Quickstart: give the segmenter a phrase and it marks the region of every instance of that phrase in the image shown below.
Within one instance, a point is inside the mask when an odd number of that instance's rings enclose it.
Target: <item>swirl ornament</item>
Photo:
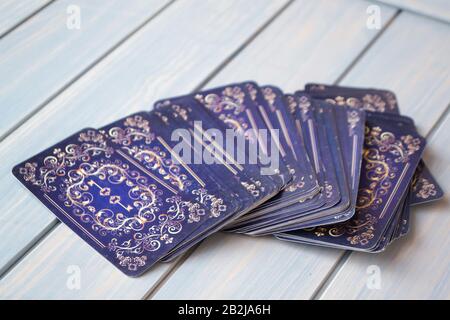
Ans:
[[[255,137],[253,137],[252,131],[248,130],[250,126],[241,114],[246,111],[244,103],[245,97],[245,93],[239,86],[233,86],[231,87],[227,87],[222,90],[221,94],[211,93],[205,95],[201,94],[197,94],[195,98],[208,109],[217,114],[219,119],[225,123],[228,127],[233,129],[238,133],[244,135],[246,139],[254,141]],[[254,94],[256,99],[256,91]],[[250,95],[253,95],[250,90]]]
[[[114,152],[113,148],[107,146],[105,137],[93,130],[88,130],[80,134],[78,140],[81,144],[67,144],[64,149],[58,148],[53,148],[53,155],[45,157],[42,164],[38,167],[38,163],[26,163],[23,168],[19,168],[19,173],[23,176],[25,180],[38,187],[45,193],[56,191],[56,186],[53,184],[57,178],[65,176],[67,169],[73,167],[79,161],[89,162],[92,157],[102,154],[108,159]]]
[[[269,87],[264,87],[262,91],[263,94],[265,99],[268,103],[271,111],[274,112],[276,111],[275,105],[275,101],[277,97],[277,96],[273,90]]]
[[[414,192],[416,197],[426,200],[427,199],[436,196],[437,193],[436,186],[427,179],[425,178],[421,178],[414,184],[413,191]]]
[[[392,191],[398,170],[394,164],[404,164],[409,161],[409,157],[417,151],[420,147],[420,139],[407,135],[396,137],[392,132],[384,131],[378,126],[367,127],[365,130],[365,144],[363,152],[363,168],[364,178],[360,182],[360,186],[358,193],[355,216],[348,221],[327,227],[318,227],[307,230],[317,237],[323,237],[327,236],[335,238],[342,237],[348,242],[353,245],[367,246],[374,237],[377,224],[379,220],[379,210],[385,204],[387,195]]]
[[[206,208],[211,207],[208,213],[213,217],[217,217],[227,209],[223,199],[209,195],[206,189],[195,189],[190,191],[198,198],[187,201],[176,195],[167,197],[155,182],[129,166],[127,162],[112,157],[114,150],[108,146],[104,135],[92,130],[79,133],[78,143],[72,143],[52,149],[40,162],[26,162],[18,171],[25,181],[42,191],[52,205],[73,223],[77,225],[78,230],[86,235],[101,247],[112,252],[112,256],[120,266],[132,271],[147,265],[147,253],[157,251],[174,242],[175,235],[179,234],[186,225],[199,222],[201,216],[206,215]],[[185,180],[171,163],[166,160],[160,150],[150,149],[151,153],[142,154],[162,172],[168,172]],[[148,124],[134,117],[130,122],[146,130]],[[144,140],[151,135],[136,135],[132,134],[135,138]],[[130,141],[126,138],[120,141]]]
[[[107,133],[111,138],[112,142],[120,145],[127,146],[131,145],[134,141],[143,141],[148,144],[152,142],[155,138],[155,135],[151,131],[148,121],[142,118],[142,116],[136,115],[135,116],[126,118],[123,124],[124,124],[125,130],[121,127],[114,127],[110,129]]]

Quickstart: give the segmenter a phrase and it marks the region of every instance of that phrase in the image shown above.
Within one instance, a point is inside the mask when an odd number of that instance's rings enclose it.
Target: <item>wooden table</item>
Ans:
[[[252,0],[205,1],[201,0],[112,0],[108,1],[90,0],[3,0],[0,5],[0,268],[0,297],[4,299],[68,298],[131,299],[228,298],[251,299],[339,299],[450,298],[450,115],[450,4],[448,0],[409,1],[405,0],[366,1],[358,0]],[[126,277],[63,225],[11,175],[11,167],[83,127],[99,127],[113,120],[136,111],[148,109],[156,99],[187,93],[200,88],[249,79],[280,86],[287,91],[294,91],[308,82],[336,83],[346,85],[389,88],[397,94],[403,114],[414,117],[420,132],[429,139],[425,159],[447,194],[443,201],[413,208],[412,231],[381,254],[366,254],[281,242],[270,237],[256,238],[230,234],[216,234],[176,261],[168,264],[159,264],[140,278]],[[366,21],[379,9],[381,15],[380,28],[369,28]],[[368,285],[372,276],[378,276],[379,286]]]

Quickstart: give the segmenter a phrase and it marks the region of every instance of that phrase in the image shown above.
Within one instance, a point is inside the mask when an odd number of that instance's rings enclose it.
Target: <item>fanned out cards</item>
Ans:
[[[253,82],[244,82],[157,101],[152,110],[133,114],[98,129],[86,128],[14,167],[13,174],[64,223],[119,269],[129,276],[139,276],[158,261],[170,261],[215,232],[221,230],[255,236],[272,235],[281,240],[330,247],[371,252],[381,252],[394,240],[406,234],[410,227],[410,206],[439,199],[443,192],[421,159],[425,146],[425,139],[419,135],[411,118],[400,116],[395,94],[386,90],[308,84],[304,90],[288,95],[275,86],[260,86]]]

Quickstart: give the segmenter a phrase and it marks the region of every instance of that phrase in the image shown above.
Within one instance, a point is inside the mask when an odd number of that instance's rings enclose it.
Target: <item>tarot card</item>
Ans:
[[[280,186],[269,176],[262,174],[260,168],[257,163],[251,163],[246,149],[242,150],[237,147],[243,144],[235,142],[230,149],[227,145],[226,149],[221,144],[214,140],[210,133],[210,130],[215,130],[219,132],[226,130],[223,123],[196,101],[193,96],[185,96],[185,97],[166,99],[155,103],[155,110],[161,111],[168,108],[172,109],[172,112],[178,114],[185,123],[184,126],[190,126],[190,131],[198,143],[203,145],[207,148],[212,146],[211,150],[216,154],[223,155],[225,161],[221,162],[227,169],[238,177],[242,186],[255,197],[255,204],[260,204],[276,194],[279,190]],[[227,136],[227,142],[231,140],[227,132],[224,136]],[[235,139],[245,139],[238,134]],[[211,160],[208,165],[216,162]]]
[[[421,160],[418,167],[414,177],[413,182],[411,200],[410,204],[413,205],[429,202],[441,199],[445,193],[443,191],[422,160]]]
[[[163,133],[173,133],[174,128],[170,128],[160,120],[158,116],[145,112],[141,112],[122,119],[101,129],[110,140],[112,145],[118,148],[116,152],[121,154],[131,162],[149,175],[159,180],[161,184],[170,184],[174,192],[184,194],[206,207],[203,214],[192,218],[197,222],[210,219],[207,224],[201,223],[203,229],[219,224],[233,216],[242,209],[242,198],[233,190],[229,189],[230,183],[226,185],[222,176],[215,173],[209,166],[193,165],[190,158],[183,159],[183,155],[178,154],[174,149],[180,146],[177,141],[173,141],[171,136]],[[191,138],[190,134],[185,138]]]
[[[283,157],[281,146],[280,128],[274,128],[268,118],[264,118],[265,112],[269,107],[267,100],[259,86],[254,82],[247,81],[242,84],[246,93],[250,98],[253,103],[253,106],[249,106],[248,110],[252,110],[255,120],[251,122],[252,127],[257,127],[259,130],[258,134],[263,136],[263,140],[265,148],[265,153],[271,158],[276,152],[276,155],[279,159],[279,164],[276,170],[283,181],[283,188],[285,188],[292,179],[293,177],[292,171],[288,168],[285,157]]]
[[[293,176],[293,181],[278,195],[265,204],[271,203],[275,204],[275,198],[279,198],[279,201],[285,202],[289,198],[295,197],[298,200],[310,197],[319,191],[319,187],[317,179],[305,147],[300,137],[295,133],[297,132],[282,91],[276,87],[270,86],[265,86],[261,88],[264,99],[268,102],[264,105],[259,105],[262,117],[269,127],[278,129],[280,133],[280,151],[282,156]]]
[[[339,139],[345,166],[344,167],[349,182],[350,198],[350,205],[347,210],[333,217],[327,217],[310,222],[304,222],[298,227],[305,228],[309,228],[317,224],[324,225],[332,223],[335,223],[341,219],[350,218],[354,213],[356,202],[360,173],[364,135],[365,121],[365,115],[364,111],[353,109],[346,107],[340,107],[338,108],[332,108],[333,112],[335,113],[336,123],[339,135]]]
[[[324,100],[330,103],[341,106],[346,105],[353,108],[376,112],[386,113],[391,116],[400,114],[397,98],[394,93],[388,90],[381,89],[334,86],[319,84],[306,84],[305,91],[309,93],[313,98]],[[417,175],[416,182],[423,181],[427,186],[433,185],[436,192],[436,196],[430,196],[426,198],[420,197],[412,197],[411,204],[413,205],[437,200],[441,198],[440,194],[443,194],[442,190],[424,163],[423,166],[426,168],[422,171],[425,176]]]
[[[108,144],[106,137],[95,129],[84,129],[63,141],[14,167],[12,172],[26,187],[64,223],[68,226],[90,245],[123,272],[131,277],[140,275],[196,229],[199,225],[189,217],[201,214],[202,206],[191,199],[187,199],[173,193],[139,168],[135,166]]]
[[[268,217],[267,214],[257,219],[239,219],[240,224],[231,230],[238,232],[244,232],[251,235],[263,235],[271,233],[275,231],[297,229],[298,218],[302,216],[301,221],[305,220],[304,216],[310,213],[320,213],[322,217],[340,213],[339,216],[334,216],[334,223],[340,218],[343,220],[349,219],[352,215],[353,211],[347,213],[343,212],[350,207],[348,185],[345,174],[337,135],[337,131],[332,114],[332,108],[326,109],[327,106],[321,106],[319,101],[316,106],[312,106],[311,120],[307,125],[311,128],[315,125],[318,127],[312,132],[317,132],[318,143],[310,143],[311,149],[317,145],[322,159],[324,160],[320,169],[323,173],[325,178],[324,183],[326,192],[324,192],[325,197],[328,202],[323,206],[311,212],[302,212],[292,208],[288,208],[285,210],[278,210],[276,215]],[[307,106],[303,106],[304,109],[311,107],[311,102]],[[309,110],[303,110],[304,114]],[[331,130],[325,130],[325,128],[331,128]]]
[[[256,189],[249,189],[248,184],[244,184],[245,188],[240,185],[234,186],[238,189],[246,194],[241,195],[242,198],[250,198],[253,202],[246,201],[245,206],[230,219],[224,220],[219,224],[211,225],[212,229],[207,229],[202,233],[190,238],[180,246],[170,252],[171,253],[162,260],[169,261],[176,257],[212,233],[217,231],[236,217],[246,213],[262,201],[267,200],[267,197],[271,197],[277,190],[275,185],[270,186],[270,179],[264,175],[257,178],[261,180],[257,186],[262,186],[266,185],[258,195],[257,199],[252,196],[255,194]],[[193,127],[195,121],[201,119],[207,119],[205,116],[205,110],[200,111],[197,100],[186,98],[175,98],[171,100],[166,100],[162,102],[156,102],[155,107],[156,112],[167,123],[170,121],[176,121],[175,125],[179,128],[186,128]],[[217,168],[212,171],[218,172],[223,171],[230,175],[232,171],[222,168]],[[213,123],[216,118],[204,121],[213,127],[218,123]],[[257,176],[253,170],[246,169],[242,172],[253,173],[252,176]],[[233,181],[233,179],[222,177],[225,182]],[[237,175],[238,179],[242,179],[241,175]],[[243,167],[249,167],[244,162]],[[222,123],[217,127],[221,128]],[[264,184],[260,182],[265,180]],[[231,161],[232,164],[237,164]],[[209,166],[209,163],[204,166]],[[235,189],[230,185],[233,190]]]
[[[381,240],[383,235],[394,219],[400,201],[407,191],[414,172],[422,155],[426,140],[420,136],[413,127],[397,121],[389,121],[375,113],[368,112],[366,116],[366,134],[361,177],[359,189],[356,214],[353,218],[346,222],[339,224],[315,228],[309,231],[299,230],[279,235],[279,238],[318,244],[355,250],[370,251],[376,249]]]
[[[111,146],[116,147],[116,152],[121,154],[136,166],[141,166],[146,171],[147,175],[151,176],[161,184],[175,193],[184,193],[188,195],[197,195],[205,205],[210,205],[214,204],[216,206],[212,212],[213,215],[220,215],[219,206],[222,201],[217,201],[228,189],[222,180],[207,169],[201,170],[197,167],[195,171],[191,168],[191,162],[187,163],[173,149],[173,142],[162,137],[158,132],[163,132],[165,126],[161,122],[156,116],[152,116],[146,112],[141,112],[126,117],[98,130],[103,133],[110,141]],[[228,204],[228,210],[233,210],[232,201]],[[226,193],[235,197],[236,195],[230,192]]]
[[[254,197],[236,180],[234,175],[220,163],[216,164],[204,164],[200,163],[191,165],[193,169],[198,168],[206,173],[213,175],[217,175],[222,182],[226,184],[226,190],[223,190],[223,195],[235,194],[241,205],[232,212],[222,215],[216,219],[210,219],[203,224],[201,232],[197,232],[188,237],[179,245],[162,258],[162,262],[170,261],[178,256],[211,234],[218,231],[226,224],[237,216],[246,212],[254,203]],[[159,109],[154,115],[162,118],[167,128],[158,128],[158,132],[165,133],[160,135],[170,142],[170,137],[173,132],[172,128],[183,128],[182,119],[175,116],[177,113]],[[188,143],[193,152],[198,152],[192,139]],[[187,136],[183,135],[184,139]],[[152,121],[154,124],[156,121]]]
[[[294,176],[293,181],[281,192],[271,199],[254,210],[249,214],[242,218],[243,221],[248,221],[261,216],[267,217],[270,212],[278,211],[282,208],[296,204],[296,208],[298,212],[312,209],[311,203],[306,203],[307,200],[319,192],[319,186],[305,148],[296,133],[296,129],[289,113],[287,107],[283,94],[278,88],[271,86],[266,86],[261,89],[267,104],[259,104],[259,110],[265,122],[267,127],[277,129],[281,132],[279,149],[283,159]],[[305,203],[305,207],[300,207]]]
[[[272,179],[279,188],[279,190],[283,189],[286,183],[285,179],[280,174],[279,166],[284,165],[282,161],[278,161],[280,158],[272,158],[271,155],[277,155],[277,153],[269,154],[267,142],[260,129],[267,129],[258,112],[257,106],[252,99],[251,95],[246,85],[249,83],[241,83],[239,84],[232,84],[222,87],[211,89],[196,93],[195,97],[203,106],[209,110],[229,128],[245,136],[248,142],[249,156],[259,167],[265,169],[267,176]]]
[[[307,84],[305,87],[305,91],[313,98],[327,101],[329,103],[339,105],[346,105],[352,108],[362,109],[368,111],[400,114],[396,96],[394,93],[388,90],[375,89],[369,88],[356,88],[350,87],[332,86],[320,84]]]
[[[311,154],[311,157],[314,161],[316,173],[321,182],[323,178],[325,166],[322,162],[322,154],[320,150],[316,125],[315,126],[314,112],[310,102],[304,101],[297,102],[297,97],[293,96],[287,96],[290,112],[295,112],[296,109],[302,112],[302,117],[296,121],[296,131],[302,141]],[[274,208],[257,208],[257,213],[246,216],[239,219],[227,230],[235,232],[243,232],[254,235],[254,229],[258,229],[263,225],[267,227],[278,219],[290,220],[291,216],[283,215],[284,211],[277,208],[275,217],[268,214],[273,212]],[[327,205],[331,206],[338,201],[340,196],[337,190],[328,194],[328,201]],[[313,208],[321,207],[325,202],[325,194],[321,193],[319,201],[315,200]],[[291,208],[287,209],[289,213],[297,215],[305,213],[301,210],[299,211],[296,206],[295,211]],[[331,169],[329,177],[335,181],[334,169]],[[304,206],[296,200],[293,204],[289,203],[290,206],[294,206],[296,201],[298,205]],[[327,143],[323,148],[327,148],[324,152],[329,151]],[[328,166],[332,165],[331,161],[328,161]],[[263,228],[261,231],[270,232]],[[325,136],[321,137],[327,141]],[[301,104],[301,108],[296,106]],[[325,156],[330,157],[329,153]],[[300,121],[304,122],[301,125]],[[306,139],[303,138],[307,135]]]

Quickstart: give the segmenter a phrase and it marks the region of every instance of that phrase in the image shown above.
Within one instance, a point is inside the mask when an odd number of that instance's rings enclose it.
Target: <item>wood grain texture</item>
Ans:
[[[0,41],[0,108],[2,112],[0,119],[0,138],[17,125],[17,123],[26,117],[79,75],[98,59],[159,10],[169,0],[136,0],[126,1],[116,0],[104,2],[100,1],[78,0],[62,0],[54,3],[22,25],[12,33]],[[80,11],[80,29],[68,29],[67,24],[69,6],[78,6]]]
[[[242,235],[226,234],[218,233],[209,238],[194,251],[156,293],[153,299],[303,299],[308,298],[337,260],[340,252],[328,249],[319,250],[313,246],[300,245],[278,241],[271,237],[261,237],[257,239]]]
[[[78,239],[68,227],[61,225],[53,232],[20,264],[15,268],[13,273],[9,274],[6,280],[0,282],[0,295],[2,299],[123,299],[138,299],[146,294],[170,266],[169,264],[160,264],[139,278],[130,278],[117,269],[111,266],[110,262],[94,252],[88,244]],[[37,290],[29,290],[33,287]]]
[[[401,113],[415,118],[420,132],[425,135],[438,119],[450,101],[450,64],[448,56],[450,49],[450,25],[408,13],[402,13],[375,44],[352,69],[350,73],[343,79],[342,84],[347,85],[367,86],[387,88],[395,92],[399,101]]]
[[[51,1],[49,0],[23,0],[19,1],[15,0],[2,0],[0,3],[0,36],[4,35],[7,32],[12,28],[21,23],[25,19]]]
[[[2,110],[0,120],[0,136],[28,113],[33,110],[69,81],[113,46],[146,19],[156,12],[167,0],[148,1],[142,0],[135,0],[128,2],[117,0],[103,4],[97,1],[73,0],[63,0],[53,4],[35,16],[12,33],[0,41],[0,110]],[[37,209],[42,209],[39,204],[28,201],[30,197],[22,186],[19,187],[10,172],[13,166],[43,149],[54,135],[54,131],[67,121],[59,119],[60,123],[46,133],[36,134],[41,126],[47,126],[44,122],[24,127],[0,145],[3,162],[0,166],[1,177],[0,190],[3,194],[0,199],[7,199],[0,216],[1,221],[0,232],[6,241],[0,245],[0,273],[30,243],[41,236],[54,220],[53,216],[47,214],[41,215],[32,214],[22,218],[17,212],[32,212]],[[67,30],[66,25],[66,9],[69,4],[81,6],[81,30]],[[36,140],[31,140],[26,136],[41,137]],[[79,129],[86,125],[79,122]],[[72,123],[76,124],[74,116]]]
[[[355,1],[297,1],[220,72],[207,86],[214,86],[235,81],[253,79],[262,84],[273,83],[291,91],[298,90],[308,81],[334,82],[377,33],[372,30],[366,29],[364,16],[367,3]],[[155,295],[156,299],[307,299],[311,297],[323,279],[333,268],[343,251],[303,245],[297,245],[279,241],[273,238],[253,238],[228,234],[219,234],[204,241],[184,263],[180,266]],[[383,11],[386,15],[383,20],[386,21],[396,12],[387,8]]]
[[[151,104],[159,98],[189,92],[208,76],[210,72],[225,60],[284,5],[286,1],[259,0],[249,5],[248,1],[240,0],[222,2],[197,0],[193,1],[177,1],[107,57],[4,140],[0,145],[0,154],[5,155],[0,165],[1,223],[2,243],[0,249],[2,262],[6,263],[31,242],[54,219],[51,213],[17,182],[9,172],[14,165],[85,126],[99,127],[130,113],[151,108]],[[42,264],[43,248],[52,248],[70,239],[71,245],[65,248],[69,253],[83,245],[83,241],[71,231],[58,231],[64,226],[57,226],[57,235],[48,238],[0,281],[0,285],[8,290],[2,290],[0,296],[40,296],[44,286],[54,290],[53,298],[59,298],[57,292],[61,292],[58,272],[66,272],[61,269],[43,269],[40,274],[41,281],[26,283],[26,289],[16,283],[15,273],[21,270],[33,271],[34,267]],[[116,272],[112,274],[107,283],[95,279],[83,294],[90,297],[96,296],[100,287],[114,287]],[[87,264],[84,273],[94,274],[114,269],[113,265]],[[90,248],[75,260],[76,265],[99,255]],[[64,265],[63,253],[52,256],[51,264]],[[65,292],[65,297],[76,297],[76,292]],[[140,298],[143,290],[137,290],[133,297]],[[150,284],[143,283],[147,290]]]
[[[450,151],[445,147],[448,143],[450,128],[450,119],[448,115],[442,125],[436,129],[427,146],[425,159],[427,164],[447,194],[445,198],[437,203],[415,207],[412,211],[412,230],[408,236],[396,242],[381,254],[370,254],[352,253],[348,259],[325,290],[321,298],[354,299],[426,299],[430,298],[445,299],[450,298],[450,233],[450,206],[449,202],[450,182]],[[351,71],[344,80],[344,84],[387,87],[398,94],[401,110],[415,119],[422,134],[426,135],[450,104],[450,64],[447,57],[450,49],[450,26],[408,13],[402,13],[365,56]],[[366,285],[369,275],[366,269],[373,264],[381,269],[381,290],[370,290]]]
[[[376,0],[402,9],[411,11],[415,12],[432,17],[446,21],[446,22],[450,22],[450,1],[446,0],[383,0]]]
[[[286,92],[293,92],[300,89],[308,82],[334,82],[348,66],[352,63],[356,56],[380,31],[366,28],[366,9],[370,2],[364,1],[317,1],[301,0],[295,2],[289,10],[282,15],[263,33],[228,66],[212,79],[208,86],[214,86],[233,81],[242,81],[254,79],[262,84],[271,84],[279,86]],[[393,16],[396,10],[389,7],[382,7],[381,20],[383,26]]]

